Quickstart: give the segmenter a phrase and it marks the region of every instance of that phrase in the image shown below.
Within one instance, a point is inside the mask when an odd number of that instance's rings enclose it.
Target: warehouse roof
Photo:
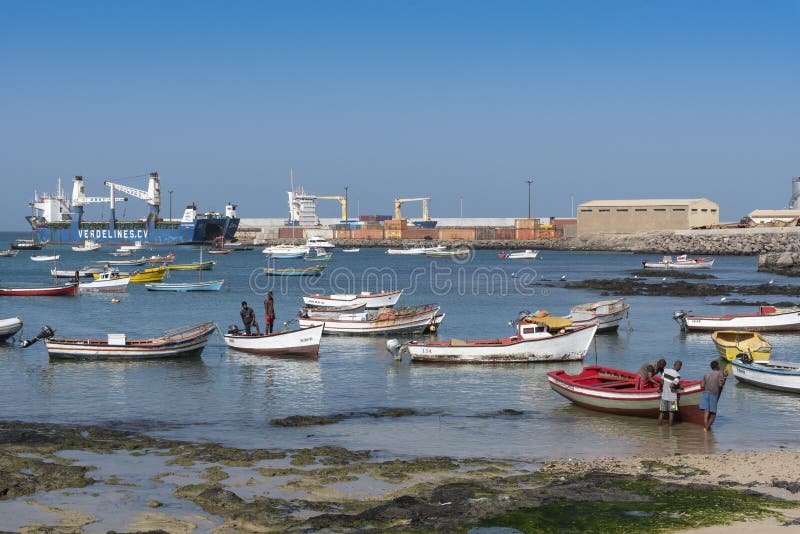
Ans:
[[[763,218],[770,217],[777,217],[788,218],[800,217],[800,210],[785,209],[777,210],[757,210],[759,209],[753,211],[748,214],[750,218],[759,217]]]
[[[700,202],[707,202],[714,203],[704,198],[693,198],[691,199],[639,199],[617,200],[593,200],[580,204],[579,207],[599,207],[634,206],[663,206],[686,205],[694,204]]]

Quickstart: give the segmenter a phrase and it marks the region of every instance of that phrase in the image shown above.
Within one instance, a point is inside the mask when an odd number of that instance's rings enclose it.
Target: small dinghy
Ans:
[[[795,393],[800,393],[800,363],[772,361],[755,361],[747,355],[741,355],[731,361],[734,377],[739,381],[763,388],[780,391]]]
[[[205,281],[182,283],[149,283],[145,284],[145,289],[152,291],[166,291],[177,292],[200,291],[218,291],[223,288],[224,280],[216,280],[214,281]]]
[[[17,317],[12,317],[14,318],[0,319],[0,342],[6,341],[17,333],[22,328],[23,324],[22,320]]]
[[[320,276],[325,268],[325,265],[320,265],[306,268],[276,268],[268,267],[263,269],[264,273],[269,276]]]
[[[765,361],[770,359],[772,347],[770,343],[760,334],[756,332],[746,331],[716,331],[712,333],[712,338],[720,355],[725,359],[732,362],[739,354],[745,354],[754,360],[759,361]]]
[[[30,261],[40,262],[57,261],[60,259],[60,255],[34,255],[30,256]]]

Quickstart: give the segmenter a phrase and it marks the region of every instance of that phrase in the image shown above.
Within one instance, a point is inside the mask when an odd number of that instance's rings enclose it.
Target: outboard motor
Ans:
[[[29,340],[24,340],[20,343],[22,347],[28,347],[34,344],[38,341],[42,339],[47,339],[52,337],[55,333],[53,329],[46,324],[40,331],[33,339]]]
[[[404,351],[405,345],[396,339],[393,338],[386,341],[386,347],[387,351],[391,353],[396,361],[402,361],[402,355]]]
[[[227,334],[232,335],[236,335],[240,333],[239,329],[237,325],[229,325],[227,332]]]

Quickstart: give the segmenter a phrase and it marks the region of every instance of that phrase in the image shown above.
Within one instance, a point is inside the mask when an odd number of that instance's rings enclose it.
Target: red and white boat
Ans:
[[[156,264],[171,263],[174,261],[175,257],[174,253],[171,252],[166,255],[162,256],[152,256],[147,260],[151,264]]]
[[[75,295],[78,291],[79,285],[76,281],[61,285],[45,286],[4,286],[0,287],[0,296],[54,296]]]
[[[685,255],[680,255],[673,260],[671,256],[663,256],[661,260],[657,262],[642,261],[642,264],[645,269],[649,268],[656,269],[709,269],[713,267],[714,262],[714,258],[707,258],[699,257],[690,259]]]
[[[528,363],[537,362],[583,360],[597,329],[597,325],[560,329],[553,334],[544,323],[521,321],[516,323],[517,335],[498,339],[430,341],[411,341],[398,347],[400,355],[406,351],[414,362],[422,362],[474,364],[483,363]],[[387,348],[394,352],[392,344],[387,343]]]
[[[365,292],[361,292],[357,294],[335,294],[327,295],[315,294],[304,296],[303,299],[306,306],[313,307],[339,307],[349,305],[364,305],[369,309],[374,309],[394,306],[397,302],[402,294],[403,290],[397,290],[377,293]]]
[[[571,375],[563,370],[547,372],[548,381],[552,389],[575,404],[588,409],[616,414],[656,418],[659,412],[661,394],[656,386],[648,382],[643,382],[637,373],[600,366],[586,366],[579,374]],[[682,389],[678,392],[680,417],[682,421],[703,424],[703,412],[698,408],[703,390],[701,380],[688,381],[681,380]]]
[[[622,299],[608,299],[574,306],[567,318],[572,321],[573,326],[580,326],[594,324],[598,325],[598,333],[616,331],[623,320],[627,317],[630,306]]]
[[[325,325],[319,325],[310,327],[268,334],[247,335],[237,330],[232,329],[223,336],[226,345],[239,351],[256,354],[275,355],[305,356],[314,358],[318,357],[319,346]]]
[[[674,312],[673,318],[684,331],[707,331],[730,330],[743,330],[757,332],[780,331],[800,331],[800,308],[791,308],[781,309],[770,306],[761,306],[758,312],[747,314],[729,314],[721,316],[708,316],[690,315],[681,310]]]
[[[305,327],[325,325],[324,334],[362,335],[383,335],[397,333],[417,334],[435,330],[444,318],[444,314],[439,314],[440,307],[433,305],[425,305],[418,307],[393,309],[395,308],[382,308],[375,310],[352,314],[344,314],[331,318],[298,318],[299,326]]]

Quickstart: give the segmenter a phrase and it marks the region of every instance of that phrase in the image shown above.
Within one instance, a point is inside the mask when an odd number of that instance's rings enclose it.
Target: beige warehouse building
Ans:
[[[598,233],[615,234],[631,234],[648,231],[671,230],[681,230],[717,224],[719,223],[719,208],[717,204],[706,199],[695,199],[603,200],[594,200],[579,205],[577,212],[577,231],[579,236]]]

